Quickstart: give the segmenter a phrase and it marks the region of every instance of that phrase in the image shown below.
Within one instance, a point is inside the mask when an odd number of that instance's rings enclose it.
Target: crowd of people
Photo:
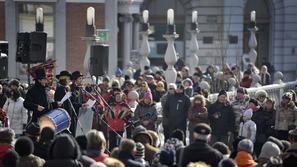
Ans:
[[[266,66],[262,66],[260,71],[251,63],[243,73],[237,65],[230,67],[226,64],[220,72],[216,66],[209,66],[204,73],[198,66],[192,75],[188,66],[183,66],[178,70],[176,83],[167,84],[162,70],[153,71],[147,66],[144,71],[138,71],[127,70],[125,74],[121,69],[117,69],[113,78],[106,76],[99,83],[91,78],[87,78],[79,71],[72,72],[62,71],[53,80],[53,75],[48,76],[43,68],[35,69],[34,74],[35,84],[30,86],[15,79],[0,84],[0,119],[1,123],[0,136],[0,167],[27,166],[66,166],[94,167],[99,166],[133,167],[150,166],[155,167],[218,166],[222,167],[237,166],[241,167],[264,166],[294,166],[297,161],[297,101],[296,96],[297,84],[295,90],[288,90],[282,95],[280,104],[275,104],[275,97],[270,97],[266,91],[259,89],[252,98],[245,88],[266,86],[273,82]],[[68,116],[57,118],[69,123],[69,127],[60,131],[60,125],[47,126],[39,120],[47,115],[55,124],[56,115],[48,114],[60,107],[66,112]],[[212,103],[208,100],[209,93],[218,93],[217,100]],[[227,91],[236,91],[236,98],[230,102]],[[161,109],[157,108],[157,103],[161,104]],[[63,99],[70,93],[69,99]],[[96,101],[93,106],[90,101]]]

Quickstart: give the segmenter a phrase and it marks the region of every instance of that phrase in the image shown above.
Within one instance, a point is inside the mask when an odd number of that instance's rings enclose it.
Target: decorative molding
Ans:
[[[143,1],[144,0],[119,0],[118,3],[118,13],[123,14],[127,14],[140,13],[140,6],[142,5]]]
[[[107,1],[105,0],[66,0],[66,3],[104,3]]]
[[[16,2],[40,2],[38,3],[46,2],[44,3],[49,2],[57,2],[57,0],[13,0]]]

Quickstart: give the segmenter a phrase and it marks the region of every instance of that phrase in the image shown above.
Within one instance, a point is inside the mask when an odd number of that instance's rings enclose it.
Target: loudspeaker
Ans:
[[[17,36],[17,45],[16,56],[16,60],[17,62],[21,62],[25,63],[30,61],[29,53],[30,37],[30,33],[18,33]]]
[[[42,63],[46,61],[46,50],[47,38],[47,34],[43,32],[32,32],[30,35],[30,62],[33,63]]]
[[[90,74],[96,76],[101,76],[105,75],[108,71],[108,65],[109,45],[101,44],[97,45],[91,45],[91,50],[90,48],[91,53],[90,60]]]
[[[0,56],[1,54],[0,61],[0,79],[3,79],[8,78],[8,42],[6,41],[0,41]]]
[[[18,33],[17,38],[17,45],[16,60],[17,62],[21,62],[25,64],[41,63],[46,61],[46,48],[47,38],[47,34],[43,32],[33,32],[29,33]]]

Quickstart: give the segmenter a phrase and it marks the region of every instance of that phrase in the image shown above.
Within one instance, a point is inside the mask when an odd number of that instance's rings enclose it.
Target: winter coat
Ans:
[[[214,135],[226,135],[228,131],[229,132],[234,132],[234,123],[235,119],[234,118],[234,114],[231,105],[228,103],[224,104],[219,102],[220,101],[216,101],[216,102],[210,105],[209,107],[208,114],[210,122],[211,127]],[[215,118],[217,114],[218,118]]]
[[[71,92],[73,92],[72,96],[70,98],[74,108],[76,112],[77,114],[80,108],[81,108],[83,103],[84,103],[83,94],[82,88],[81,90],[77,85],[75,85],[74,83],[70,86]]]
[[[266,114],[263,108],[261,106],[257,111],[253,111],[252,121],[254,121],[257,127],[256,138],[256,142],[259,143],[265,143],[267,139],[270,136],[267,136],[266,131],[268,127],[267,126],[270,118],[265,116]]]
[[[28,116],[27,114],[27,110],[24,106],[23,104],[24,100],[22,97],[20,97],[15,101],[9,98],[3,107],[4,111],[6,111],[8,116],[9,123],[9,127],[14,130],[15,134],[21,135],[23,132],[24,125],[28,124],[27,123]]]
[[[112,110],[107,110],[104,115],[107,122],[113,130],[120,132],[122,132],[125,130],[125,126],[128,122],[133,116],[133,114],[131,110],[127,104],[123,102],[121,103],[117,103],[115,102],[110,105],[110,106]],[[109,130],[111,130],[110,128]]]
[[[291,129],[290,127],[292,126],[296,126],[297,124],[297,109],[293,101],[290,101],[288,105],[280,104],[280,105],[276,111],[275,129],[278,130],[282,130],[287,131]]]
[[[54,160],[50,160],[46,161],[46,162],[43,167],[83,167],[82,163],[77,160],[73,160],[67,159],[68,160],[62,159],[58,159]]]
[[[0,167],[3,167],[2,162],[3,157],[4,157],[7,152],[14,149],[14,147],[8,144],[0,144]]]
[[[206,107],[198,106],[191,106],[189,110],[188,111],[189,126],[189,130],[191,131],[197,123],[209,123],[208,118],[208,112]]]
[[[95,150],[86,150],[86,155],[97,162],[103,162],[108,156],[108,155],[101,151]]]
[[[165,104],[163,111],[163,120],[166,125],[169,125],[170,123],[170,130],[169,134],[176,129],[186,130],[187,122],[187,113],[189,108],[191,104],[189,97],[183,94],[184,93],[179,94],[175,93],[174,95],[169,95]]]
[[[248,153],[243,151],[239,151],[237,154],[236,158],[235,159],[236,164],[237,162],[238,167],[252,167],[256,165],[255,161],[254,161],[252,156]]]
[[[42,143],[38,142],[34,143],[34,155],[39,156],[39,157],[44,159],[47,160],[48,158],[48,154],[49,148],[52,142],[50,141],[46,141],[48,142],[44,142]]]
[[[37,122],[38,118],[47,113],[51,110],[57,108],[58,106],[56,102],[50,103],[48,101],[47,95],[45,87],[40,84],[41,83],[36,82],[28,91],[24,102],[24,106],[27,110],[32,111],[33,111],[32,120],[30,121],[35,122]],[[38,105],[39,105],[45,108],[44,109],[43,111],[38,111],[37,109]]]
[[[293,144],[292,144],[286,152],[281,155],[282,159],[283,159],[283,166],[290,167],[296,166],[297,162],[297,144],[295,143]]]
[[[244,111],[247,107],[249,103],[249,98],[247,97],[242,101],[238,99],[237,99],[231,103],[231,104],[233,111],[235,119],[235,132],[238,132],[239,130],[240,120],[242,116]]]
[[[3,108],[4,105],[7,100],[7,98],[5,94],[3,93],[1,93],[0,96],[0,108]]]
[[[260,73],[261,81],[261,85],[263,85],[263,86],[271,84],[271,77],[269,73],[265,73],[265,74]]]
[[[244,137],[251,140],[254,144],[256,138],[256,134],[257,128],[256,124],[252,120],[248,120],[244,122],[242,122],[240,123],[240,127],[238,136]]]
[[[140,102],[136,108],[135,112],[134,113],[134,119],[140,121],[140,124],[146,128],[147,130],[151,130],[156,131],[156,122],[158,117],[158,113],[156,108],[156,104],[155,103],[149,104],[145,104],[144,102]],[[144,121],[149,121],[149,123],[148,125],[144,125],[143,122]]]
[[[158,91],[156,90],[153,95],[153,101],[156,102],[160,102],[161,99],[164,94],[166,94],[166,93],[165,89],[164,91]]]
[[[252,83],[252,78],[250,77],[244,77],[240,83],[240,86],[246,88],[250,88]]]
[[[209,164],[213,167],[217,167],[218,164],[223,157],[223,155],[219,152],[210,146],[204,141],[200,140],[196,140],[195,142],[184,148],[184,150],[180,150],[181,157],[182,155],[181,161],[181,165],[182,167],[186,167],[190,162],[197,162],[199,161],[207,163],[205,164]]]
[[[119,155],[119,160],[123,162],[126,167],[145,167],[145,165],[143,165],[143,164],[139,162],[134,160],[134,157],[130,154],[132,153],[124,152],[120,152]]]
[[[274,130],[275,122],[276,110],[274,109],[266,109],[264,106],[263,110],[264,108],[264,113],[263,117],[265,117],[267,121],[265,121],[266,129],[265,133],[266,135],[266,136],[270,137],[268,136],[273,136],[275,135]]]
[[[192,97],[193,95],[193,87],[191,86],[186,88],[185,89],[185,93],[188,97]]]
[[[18,167],[42,167],[44,165],[45,161],[45,160],[39,157],[32,154],[29,155],[24,157],[20,157],[19,163]]]

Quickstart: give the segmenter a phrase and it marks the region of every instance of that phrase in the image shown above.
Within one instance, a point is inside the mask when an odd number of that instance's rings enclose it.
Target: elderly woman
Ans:
[[[104,153],[104,152],[106,145],[106,141],[104,136],[102,132],[94,129],[87,133],[87,146],[86,155],[91,158],[95,160],[97,162],[103,162],[108,156],[108,155]]]

